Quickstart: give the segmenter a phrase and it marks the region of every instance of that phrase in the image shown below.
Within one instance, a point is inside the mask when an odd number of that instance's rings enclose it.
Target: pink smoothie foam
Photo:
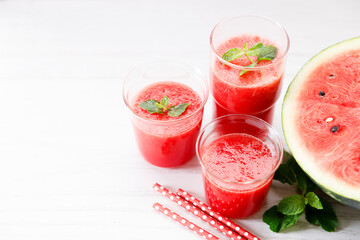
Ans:
[[[207,170],[217,176],[228,181],[239,182],[246,182],[265,177],[273,169],[277,163],[277,161],[273,153],[265,143],[254,137],[247,134],[234,133],[222,136],[214,141],[208,146],[202,150],[202,155],[203,163]]]

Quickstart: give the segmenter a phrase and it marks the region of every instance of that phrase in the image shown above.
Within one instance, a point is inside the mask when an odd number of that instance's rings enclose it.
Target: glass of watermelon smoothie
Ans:
[[[205,126],[198,138],[196,145],[197,154],[201,164],[206,197],[211,207],[225,216],[233,218],[244,218],[253,214],[263,206],[273,178],[274,173],[279,166],[283,155],[283,146],[280,137],[274,128],[266,122],[254,116],[239,114],[233,114],[217,118]]]
[[[185,163],[195,155],[195,143],[200,130],[203,116],[203,110],[209,94],[208,84],[203,74],[195,67],[181,62],[164,60],[156,62],[146,63],[138,66],[129,73],[124,82],[123,93],[123,97],[126,104],[131,111],[131,118],[137,143],[142,156],[150,163],[156,166],[163,167],[176,167]],[[143,105],[145,103],[153,103],[152,101],[156,102],[157,106],[151,105],[150,109]],[[158,109],[160,103],[165,105]],[[155,107],[155,112],[151,108]]]
[[[210,58],[210,84],[215,103],[215,116],[217,117],[229,114],[246,114],[256,116],[270,123],[272,121],[275,103],[279,96],[281,89],[281,85],[284,74],[287,53],[289,48],[289,38],[286,32],[282,26],[276,22],[264,17],[252,15],[244,15],[229,18],[222,21],[215,26],[210,35],[210,45],[211,49]],[[263,47],[269,47],[274,46],[276,50],[273,57],[266,56],[266,50],[259,55],[259,52],[254,51],[248,51],[254,48],[260,51],[262,48],[256,43],[261,43]],[[228,58],[223,55],[231,49],[238,49],[231,54],[232,58]]]

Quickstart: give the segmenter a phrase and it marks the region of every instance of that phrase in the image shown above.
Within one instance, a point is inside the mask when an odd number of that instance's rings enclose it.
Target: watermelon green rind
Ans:
[[[344,204],[360,209],[360,202],[337,194],[327,189],[318,183],[317,182],[317,186],[323,190],[323,192],[324,192],[330,196],[334,199]],[[309,177],[312,181],[316,183],[316,182],[310,175]]]
[[[329,195],[335,199],[343,203],[354,207],[360,209],[360,186],[354,186],[338,180],[331,173],[321,170],[316,164],[316,160],[312,154],[305,148],[302,140],[295,126],[297,119],[294,119],[296,115],[296,102],[302,85],[305,79],[319,66],[328,59],[343,52],[354,50],[360,50],[360,37],[350,39],[340,42],[325,49],[310,59],[297,74],[289,86],[285,95],[282,108],[282,124],[284,135],[289,149],[300,166],[310,177],[313,181]]]
[[[337,194],[319,185],[320,188],[326,193],[333,198],[342,203],[356,208],[360,209],[360,202]]]

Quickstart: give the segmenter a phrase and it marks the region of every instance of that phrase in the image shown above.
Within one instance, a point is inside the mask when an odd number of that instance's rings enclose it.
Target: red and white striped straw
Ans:
[[[174,202],[180,206],[181,206],[194,215],[218,230],[230,238],[234,240],[245,240],[242,237],[231,229],[219,222],[218,221],[207,214],[200,209],[188,202],[183,198],[173,193],[164,187],[157,183],[156,182],[153,186],[154,190],[157,191]]]
[[[185,218],[182,217],[176,213],[158,203],[156,203],[153,205],[153,209],[154,208],[165,215],[184,226],[190,230],[193,231],[199,235],[206,239],[213,240],[218,240],[220,239],[210,233],[191,222]]]
[[[204,212],[216,219],[220,222],[226,226],[227,226],[237,233],[245,237],[250,240],[260,240],[260,239],[252,234],[248,231],[242,228],[227,218],[223,216],[219,213],[215,211],[214,211],[208,206],[190,194],[181,189],[177,189],[179,190],[175,193],[178,195],[184,198],[184,199],[200,209]]]

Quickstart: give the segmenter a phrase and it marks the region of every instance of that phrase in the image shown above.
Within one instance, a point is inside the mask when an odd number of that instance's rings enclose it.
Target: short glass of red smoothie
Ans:
[[[251,15],[245,15],[241,16],[231,17],[220,22],[215,26],[210,35],[210,86],[215,102],[215,117],[231,114],[246,114],[256,116],[270,123],[272,122],[275,103],[279,96],[281,89],[281,85],[284,74],[287,53],[289,48],[289,38],[283,27],[279,24],[270,19],[261,16]],[[260,61],[253,67],[248,67],[252,62],[257,60],[257,55],[248,57],[244,54],[239,58],[229,61],[225,61],[222,57],[227,51],[234,48],[243,49],[245,44],[249,48],[260,42],[265,45],[271,45],[277,48],[276,57],[272,60],[264,60]],[[242,71],[248,71],[242,75]]]
[[[274,173],[279,166],[283,155],[283,146],[280,137],[274,128],[266,122],[254,116],[238,114],[228,115],[215,119],[204,127],[199,136],[196,145],[197,154],[201,164],[206,197],[211,207],[227,217],[236,218],[245,218],[255,213],[263,206],[268,192],[270,188]]]
[[[143,157],[150,163],[156,166],[163,167],[176,167],[185,163],[195,155],[195,143],[200,130],[203,116],[203,109],[209,95],[208,84],[204,75],[196,67],[176,61],[170,61],[164,60],[155,62],[141,64],[133,69],[125,79],[123,89],[123,95],[124,101],[131,111],[131,119],[138,147]],[[172,117],[165,113],[151,113],[139,106],[141,102],[151,99],[159,102],[166,96],[169,100],[168,107],[178,105],[184,103],[189,103],[185,110],[180,116]]]

